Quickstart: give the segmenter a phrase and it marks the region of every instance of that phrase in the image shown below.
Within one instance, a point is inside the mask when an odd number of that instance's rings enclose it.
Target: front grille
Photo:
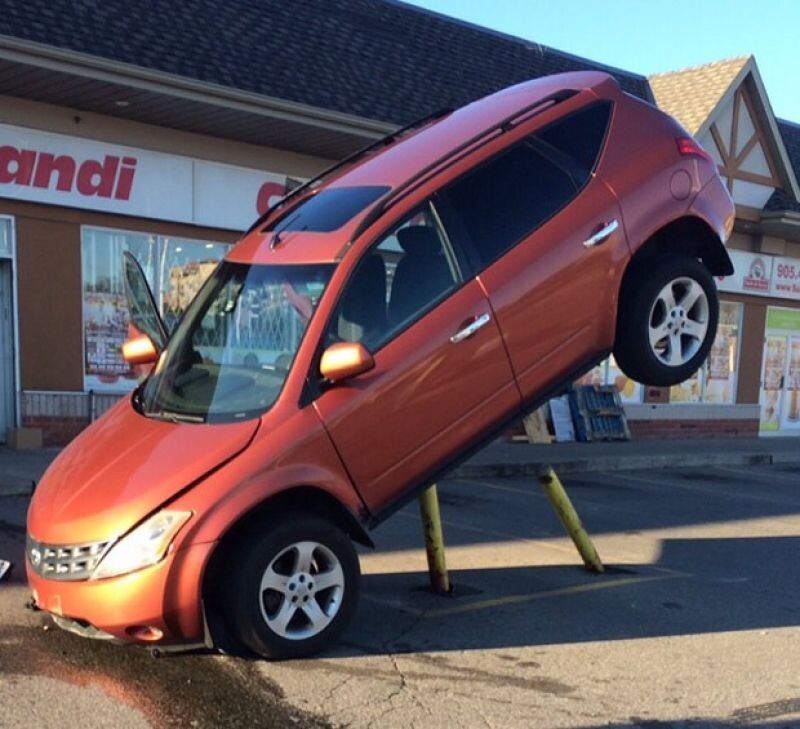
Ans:
[[[40,576],[51,580],[74,581],[88,579],[93,571],[112,543],[111,541],[86,543],[77,545],[50,545],[39,542],[27,534],[26,545],[26,553],[28,561],[35,573]]]

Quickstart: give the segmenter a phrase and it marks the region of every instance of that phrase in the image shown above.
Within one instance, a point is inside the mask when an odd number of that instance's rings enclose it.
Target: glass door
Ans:
[[[761,412],[760,433],[765,434],[800,435],[800,310],[774,307],[768,308],[765,344],[762,363],[761,392],[760,396]]]
[[[13,295],[13,260],[12,221],[7,218],[0,218],[0,444],[6,441],[7,429],[14,426],[15,398],[15,367],[16,361],[14,348],[15,340],[15,329]]]
[[[760,432],[776,432],[780,430],[781,414],[781,397],[784,381],[788,338],[784,335],[766,335],[762,367],[760,402],[761,409]]]

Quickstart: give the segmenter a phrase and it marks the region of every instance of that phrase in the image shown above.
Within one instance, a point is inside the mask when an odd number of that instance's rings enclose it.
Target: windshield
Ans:
[[[216,422],[243,419],[261,414],[277,399],[308,323],[332,273],[333,265],[252,265],[223,262],[210,277],[188,309],[153,372],[137,394],[135,401],[140,410],[149,417],[192,422]]]

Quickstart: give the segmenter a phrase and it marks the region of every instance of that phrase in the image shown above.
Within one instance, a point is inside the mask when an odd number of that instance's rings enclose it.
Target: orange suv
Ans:
[[[709,155],[670,117],[623,92],[608,74],[585,72],[547,77],[514,86],[457,110],[435,114],[361,151],[289,194],[256,222],[213,272],[172,334],[167,334],[140,269],[131,257],[125,263],[132,322],[140,334],[123,348],[129,362],[153,364],[141,385],[71,443],[48,470],[34,496],[28,516],[27,569],[35,603],[64,627],[90,636],[157,645],[235,640],[261,655],[275,657],[309,655],[335,639],[353,614],[359,591],[359,564],[352,542],[370,545],[370,529],[523,413],[537,406],[613,352],[625,373],[642,382],[666,386],[683,380],[701,366],[716,333],[718,302],[712,275],[729,275],[733,268],[723,245],[732,228],[735,209]]]

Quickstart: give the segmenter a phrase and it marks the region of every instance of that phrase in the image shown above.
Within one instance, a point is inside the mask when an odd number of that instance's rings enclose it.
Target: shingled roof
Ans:
[[[181,0],[150,0],[132,3],[127,0],[0,0],[0,34],[218,85],[400,125],[442,106],[456,106],[517,82],[557,72],[600,68],[612,73],[628,93],[651,100],[646,77],[610,68],[530,42],[391,0]]]
[[[658,107],[674,116],[692,135],[697,134],[703,124],[707,120],[749,60],[750,56],[745,56],[718,61],[696,67],[649,76],[649,81]]]

